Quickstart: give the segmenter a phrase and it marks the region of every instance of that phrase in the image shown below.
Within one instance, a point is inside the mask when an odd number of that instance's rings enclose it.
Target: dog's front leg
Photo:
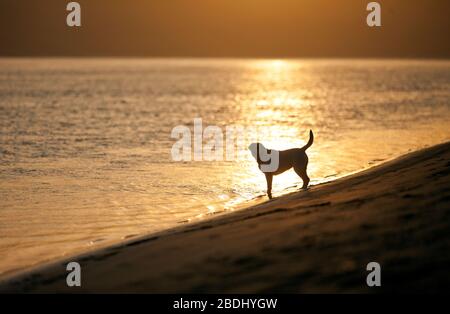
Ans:
[[[270,200],[271,198],[272,200],[272,181],[273,175],[269,173],[265,173],[267,185],[267,194]]]

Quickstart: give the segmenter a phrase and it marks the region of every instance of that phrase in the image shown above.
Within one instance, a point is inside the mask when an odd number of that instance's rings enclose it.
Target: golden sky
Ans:
[[[382,28],[369,28],[366,24],[366,6],[369,0],[80,0],[82,11],[82,28],[69,28],[66,24],[66,6],[69,0],[0,0],[0,55],[146,56],[248,57],[433,57],[450,58],[449,29],[450,0],[390,0],[378,1],[382,7]]]

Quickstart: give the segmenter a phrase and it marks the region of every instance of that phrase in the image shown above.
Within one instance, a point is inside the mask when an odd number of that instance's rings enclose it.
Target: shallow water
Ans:
[[[250,139],[241,147],[240,158],[230,161],[173,162],[170,149],[176,140],[170,137],[174,126],[185,125],[192,129],[194,118],[202,118],[204,127],[214,125],[223,128],[230,125],[261,128],[267,133],[258,139],[268,147],[280,149],[302,146],[307,141],[309,128],[315,132],[315,143],[308,151],[311,183],[315,184],[357,171],[416,149],[449,140],[450,96],[450,61],[295,60],[126,59],[0,59],[0,275],[63,255],[76,253],[113,241],[165,229],[237,209],[264,193],[265,180],[245,148]],[[297,189],[301,181],[292,170],[274,179],[274,196]]]

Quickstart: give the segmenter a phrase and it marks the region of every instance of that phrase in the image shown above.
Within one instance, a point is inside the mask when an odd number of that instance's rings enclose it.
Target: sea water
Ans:
[[[300,147],[306,143],[310,128],[315,132],[315,142],[308,152],[310,161],[308,171],[313,185],[358,171],[411,151],[450,140],[450,61],[388,60],[293,60],[185,59],[16,59],[2,58],[0,65],[0,276],[52,259],[89,250],[108,243],[167,229],[240,209],[250,202],[263,202],[266,181],[248,152],[242,151],[244,158],[228,161],[172,161],[171,149],[177,139],[170,138],[173,128],[181,125],[193,129],[194,118],[201,118],[204,127],[211,125],[224,129],[228,126],[257,127],[269,130],[260,141],[269,148],[280,149]],[[297,190],[303,183],[292,170],[274,178],[274,196]]]

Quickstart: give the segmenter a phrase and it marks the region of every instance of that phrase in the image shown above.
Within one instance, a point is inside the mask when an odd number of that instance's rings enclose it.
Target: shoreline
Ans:
[[[98,253],[113,247],[120,247],[132,242],[143,240],[157,236],[158,237],[172,234],[193,226],[213,220],[219,219],[225,215],[231,215],[239,211],[244,211],[265,203],[270,201],[265,193],[263,193],[236,204],[232,210],[225,210],[204,214],[205,218],[199,218],[195,217],[188,221],[180,221],[178,225],[173,226],[169,228],[143,234],[139,234],[129,237],[125,237],[120,240],[110,240],[86,250],[81,250],[47,259],[34,264],[31,264],[25,267],[8,271],[0,275],[0,285],[4,282],[10,281],[12,279],[23,276],[27,274],[37,272],[50,266],[56,264],[63,263],[74,258],[81,259],[94,253]],[[334,181],[343,179],[368,170],[372,168],[400,157],[404,155],[400,155],[376,164],[339,176],[333,177],[329,179],[325,179],[314,185],[310,184],[308,189],[322,185]],[[277,193],[274,197],[275,199],[296,193],[301,190],[292,186],[286,188],[282,191]]]
[[[188,220],[179,221],[177,224],[168,228],[141,234],[137,234],[119,239],[114,239],[108,240],[89,249],[79,249],[67,254],[55,256],[38,262],[30,264],[24,267],[13,269],[0,274],[0,284],[13,278],[21,276],[28,273],[32,273],[51,265],[63,262],[74,257],[81,258],[92,253],[98,252],[113,247],[124,245],[128,243],[155,236],[161,236],[175,232],[180,229],[183,229],[204,222],[217,219],[225,215],[229,215],[239,211],[246,210],[262,204],[269,201],[265,192],[237,203],[231,210],[227,209],[202,214],[204,218],[193,217]],[[385,162],[395,159],[403,155],[387,159],[380,163],[378,163],[344,174],[327,177],[314,184],[310,184],[309,188],[318,186],[348,177],[375,167]],[[291,186],[275,193],[274,199],[298,192],[300,188]]]
[[[371,292],[365,284],[366,259],[378,258],[383,270],[388,264],[386,285],[379,290],[401,292],[402,287],[409,291],[438,291],[438,287],[450,288],[450,271],[443,272],[450,259],[450,242],[446,238],[450,224],[450,190],[446,187],[450,181],[450,141],[413,152],[353,174],[313,186],[306,191],[293,192],[247,208],[147,235],[141,236],[75,256],[65,257],[0,279],[0,292],[233,292]],[[65,266],[70,261],[78,261],[82,269],[82,287],[68,288],[65,282],[67,272]],[[437,217],[426,215],[425,209],[435,207]],[[433,275],[428,279],[415,272],[420,270]],[[157,268],[158,274],[152,273]]]

